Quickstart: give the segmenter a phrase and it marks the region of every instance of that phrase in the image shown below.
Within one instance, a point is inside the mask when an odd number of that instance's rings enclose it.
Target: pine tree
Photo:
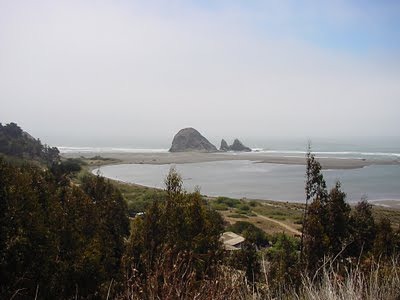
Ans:
[[[212,271],[213,267],[220,258],[222,248],[219,238],[223,228],[222,216],[208,208],[199,192],[187,193],[182,189],[182,179],[175,169],[172,169],[166,179],[166,190],[167,194],[164,200],[154,202],[143,216],[136,217],[132,224],[132,229],[125,257],[126,264],[133,263],[132,267],[142,274],[156,271],[154,263],[160,260],[164,252],[168,252],[168,260],[172,263],[179,257],[185,257],[191,260],[190,265],[194,266],[197,276],[202,277]]]
[[[329,239],[325,231],[326,217],[326,204],[328,196],[326,187],[326,183],[321,172],[322,167],[311,152],[310,145],[306,157],[306,182],[305,186],[306,198],[306,204],[303,218],[303,222],[301,244],[301,253],[300,258],[309,266],[316,266],[318,262],[326,252],[329,246]],[[310,200],[311,204],[307,205]]]
[[[351,213],[349,222],[350,226],[351,244],[349,245],[349,249],[348,254],[354,257],[358,257],[371,251],[373,246],[373,242],[375,238],[376,231],[376,227],[372,213],[372,207],[365,198],[356,205]]]
[[[300,282],[300,273],[298,261],[298,243],[292,238],[283,233],[277,235],[276,241],[274,242],[272,247],[268,249],[267,253],[267,257],[270,262],[270,265],[268,275],[271,286],[274,290],[284,289],[286,285],[294,286]]]
[[[321,171],[322,167],[313,154],[309,151],[307,157],[306,186],[305,185],[306,195],[306,203],[311,199],[311,204],[306,207],[303,220],[301,254],[301,258],[310,270],[316,270],[325,256],[332,257],[338,255],[348,245],[350,207],[345,201],[346,194],[340,190],[341,186],[338,181],[328,194],[326,184]]]
[[[329,240],[329,246],[328,255],[337,256],[349,243],[349,216],[351,209],[349,204],[345,200],[346,196],[344,192],[341,191],[341,186],[340,182],[336,182],[335,187],[331,189],[328,199],[327,204],[327,217],[326,230]]]
[[[379,220],[376,229],[376,234],[373,247],[373,252],[376,258],[380,258],[382,257],[387,258],[391,256],[394,252],[395,248],[395,236],[394,232],[392,228],[390,219],[384,217]]]

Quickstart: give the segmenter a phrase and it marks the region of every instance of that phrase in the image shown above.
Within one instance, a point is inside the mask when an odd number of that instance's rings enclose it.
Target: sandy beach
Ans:
[[[76,158],[80,157],[89,158],[99,155],[106,158],[111,158],[117,160],[123,164],[179,164],[205,162],[233,160],[248,160],[260,163],[289,164],[294,165],[305,165],[305,157],[272,156],[268,154],[260,153],[200,153],[196,152],[160,153],[128,153],[104,152],[100,153],[96,152],[76,152],[74,153],[63,153],[62,156],[69,158]],[[400,160],[366,159],[354,159],[332,158],[317,158],[324,169],[353,169],[360,168],[374,164],[379,165],[400,165]]]

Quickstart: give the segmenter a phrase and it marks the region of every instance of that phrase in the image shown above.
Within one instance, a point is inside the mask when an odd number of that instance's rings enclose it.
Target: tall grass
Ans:
[[[163,258],[159,261],[156,269],[148,273],[145,278],[138,278],[132,277],[128,280],[125,292],[118,299],[222,299],[254,300],[269,299],[275,299],[346,300],[350,299],[361,300],[400,300],[400,268],[398,259],[394,259],[389,263],[371,263],[367,269],[362,269],[357,266],[344,271],[340,276],[333,265],[326,265],[318,271],[318,276],[303,275],[300,287],[296,288],[284,283],[278,290],[272,291],[268,288],[268,276],[264,277],[264,282],[253,284],[248,282],[243,272],[221,265],[211,278],[196,279],[191,260],[183,257],[179,257],[172,263]]]
[[[192,254],[188,253],[179,253],[175,259],[172,261],[170,253],[165,253],[166,255],[159,257],[152,268],[148,268],[141,274],[134,268],[128,273],[132,274],[127,278],[126,287],[123,293],[119,295],[118,299],[192,299],[203,300],[214,299],[218,300],[233,299],[247,299],[247,296],[251,294],[250,286],[246,284],[243,273],[234,269],[230,269],[224,266],[220,266],[213,272],[211,276],[204,276],[200,278],[196,272]]]
[[[398,258],[393,258],[390,262],[380,263],[371,262],[369,269],[362,269],[359,267],[351,268],[346,271],[344,276],[338,274],[332,266],[325,266],[321,271],[322,277],[317,280],[308,276],[303,276],[302,287],[298,299],[327,300],[344,300],[351,299],[374,300],[378,299],[387,300],[395,300],[400,299],[400,278],[399,274],[400,268]]]

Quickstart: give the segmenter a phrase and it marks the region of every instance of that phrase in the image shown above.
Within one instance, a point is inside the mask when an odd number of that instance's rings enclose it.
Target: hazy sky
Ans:
[[[170,138],[182,127],[193,126],[208,137],[307,136],[367,136],[371,135],[398,136],[400,125],[400,1],[288,1],[284,0],[274,1],[134,1],[130,0],[108,1],[73,0],[65,1],[38,1],[0,0],[0,123],[15,121],[35,136],[57,145],[61,139],[78,142],[113,137],[126,137],[132,140]]]

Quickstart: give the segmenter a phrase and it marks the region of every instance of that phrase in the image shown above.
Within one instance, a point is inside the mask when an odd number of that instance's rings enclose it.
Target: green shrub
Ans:
[[[220,204],[224,204],[228,206],[229,207],[234,207],[236,208],[241,202],[240,200],[236,199],[234,199],[226,197],[218,197],[215,201]]]
[[[236,233],[239,234],[243,235],[248,241],[257,245],[257,246],[261,246],[265,247],[269,244],[267,235],[264,231],[253,224],[246,221],[239,221],[234,224],[229,226],[227,229]]]
[[[248,204],[242,203],[238,205],[237,208],[243,211],[250,211],[250,206]]]
[[[229,209],[227,208],[229,207],[225,204],[212,202],[211,205],[211,207],[212,209],[221,211]]]

